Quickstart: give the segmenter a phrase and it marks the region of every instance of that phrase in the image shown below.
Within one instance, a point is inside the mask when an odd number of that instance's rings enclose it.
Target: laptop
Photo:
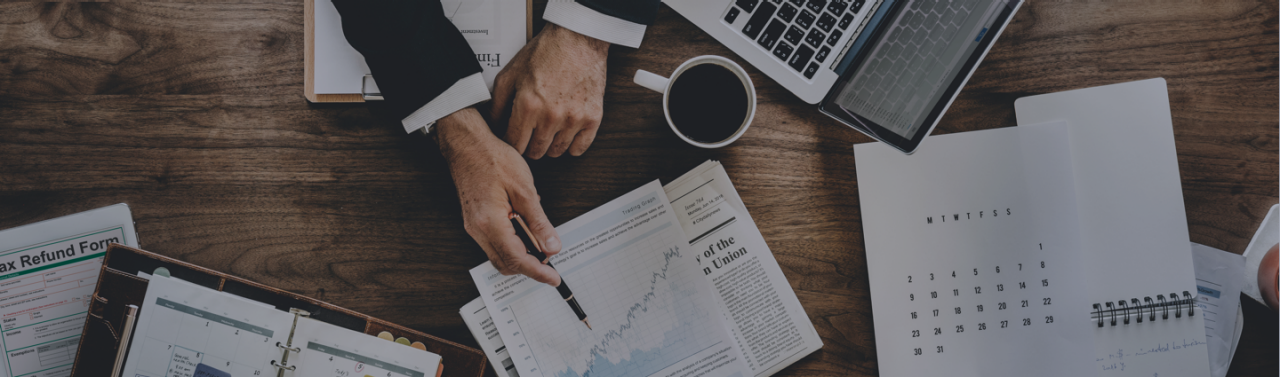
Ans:
[[[665,0],[666,4],[806,102],[817,105],[822,113],[910,155],[934,127],[1024,0]]]

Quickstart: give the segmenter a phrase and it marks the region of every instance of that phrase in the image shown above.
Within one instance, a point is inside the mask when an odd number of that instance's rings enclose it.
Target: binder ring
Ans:
[[[271,365],[279,369],[292,371],[296,370],[296,366],[287,366],[282,364],[278,364],[275,360],[271,360]]]
[[[1128,310],[1125,301],[1122,299],[1117,301],[1117,305],[1124,315],[1123,320],[1123,324],[1128,325],[1130,321]]]
[[[1137,323],[1142,323],[1143,319],[1142,308],[1137,298],[1131,298],[1131,306],[1136,310],[1137,314],[1136,319]]]
[[[1115,309],[1113,305],[1113,302],[1106,302],[1105,304],[1109,311],[1110,321],[1110,325],[1114,327],[1115,325],[1116,327]]]
[[[1109,318],[1112,327],[1117,326],[1118,318],[1123,316],[1123,324],[1127,326],[1131,324],[1132,317],[1136,316],[1139,325],[1144,321],[1156,322],[1156,312],[1162,309],[1161,316],[1163,320],[1169,320],[1169,312],[1173,310],[1175,318],[1182,318],[1183,307],[1185,304],[1188,316],[1193,316],[1196,304],[1194,295],[1187,291],[1183,291],[1180,298],[1177,293],[1170,293],[1168,299],[1162,294],[1157,294],[1154,299],[1150,296],[1142,297],[1141,302],[1138,298],[1124,299],[1092,304],[1092,316],[1095,320],[1098,328],[1105,327],[1104,321]]]
[[[1159,303],[1157,304],[1163,308],[1162,320],[1168,320],[1168,305],[1165,300],[1164,295],[1158,293],[1157,298]]]
[[[300,353],[300,347],[293,348],[286,346],[282,345],[279,341],[276,344],[277,347],[285,350],[288,351],[296,353]]]
[[[1183,293],[1183,298],[1187,301],[1188,305],[1188,316],[1194,316],[1195,303],[1194,299],[1189,292],[1185,291]]]

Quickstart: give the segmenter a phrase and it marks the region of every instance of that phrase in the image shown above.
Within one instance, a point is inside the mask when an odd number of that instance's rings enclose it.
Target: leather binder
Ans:
[[[135,305],[143,311],[147,309],[143,302],[148,286],[148,280],[138,277],[137,271],[150,272],[159,267],[165,267],[172,277],[212,289],[229,293],[271,305],[285,313],[294,308],[310,312],[310,318],[373,336],[385,330],[395,336],[425,343],[427,351],[440,355],[443,361],[443,377],[478,377],[484,374],[486,359],[481,351],[318,300],[138,249],[112,243],[105,255],[103,265],[92,300],[71,377],[107,376],[111,373],[118,351],[128,344],[121,344],[128,305]]]

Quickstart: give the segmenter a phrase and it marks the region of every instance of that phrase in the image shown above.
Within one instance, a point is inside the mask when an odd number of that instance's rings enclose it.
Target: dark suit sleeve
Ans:
[[[603,14],[643,25],[651,25],[654,21],[660,2],[659,0],[575,0],[580,4]]]
[[[446,18],[439,0],[332,0],[341,17],[343,32],[349,43],[362,54],[386,101],[386,106],[396,119],[403,119],[444,92],[459,80],[482,71],[471,48],[457,28]]]

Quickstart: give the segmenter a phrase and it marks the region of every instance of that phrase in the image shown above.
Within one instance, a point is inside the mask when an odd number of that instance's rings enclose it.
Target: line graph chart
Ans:
[[[741,352],[731,338],[712,287],[697,264],[698,251],[692,250],[659,182],[655,180],[556,228],[567,246],[554,262],[595,330],[584,325],[554,288],[520,275],[506,276],[487,262],[470,271],[519,374],[524,377],[634,377],[669,376],[676,372],[705,377],[724,377],[739,374]]]
[[[710,303],[697,301],[697,279],[703,279],[681,250],[678,235],[671,232],[662,232],[599,259],[590,266],[565,277],[573,286],[597,330],[587,330],[549,288],[510,305],[544,376],[565,377],[648,376],[717,344],[720,340],[712,326],[720,326],[711,319]]]

